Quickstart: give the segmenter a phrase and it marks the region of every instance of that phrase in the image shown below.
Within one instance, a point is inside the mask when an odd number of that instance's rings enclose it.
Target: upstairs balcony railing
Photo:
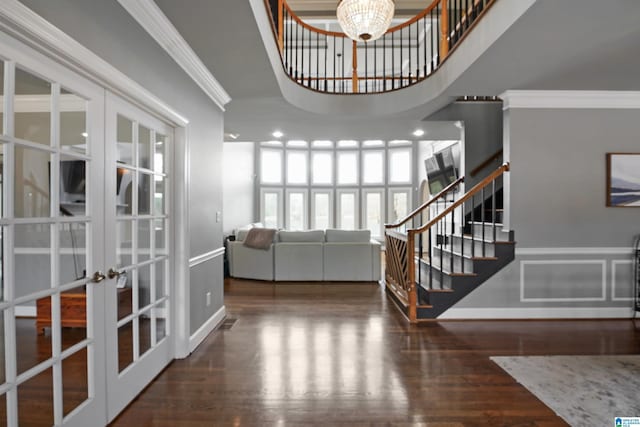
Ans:
[[[285,71],[293,81],[309,89],[320,92],[336,94],[381,93],[404,88],[424,80],[437,69],[495,0],[433,0],[430,5],[414,17],[399,25],[392,27],[378,40],[367,42],[357,42],[350,39],[344,33],[315,27],[302,21],[284,0],[264,0],[271,13],[274,32]]]

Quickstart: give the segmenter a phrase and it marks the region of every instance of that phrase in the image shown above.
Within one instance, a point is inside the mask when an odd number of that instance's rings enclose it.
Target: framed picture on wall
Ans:
[[[607,206],[612,207],[640,207],[640,153],[607,153]]]

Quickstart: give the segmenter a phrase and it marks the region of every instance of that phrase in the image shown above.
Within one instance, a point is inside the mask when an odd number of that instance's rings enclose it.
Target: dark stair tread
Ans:
[[[442,250],[446,253],[452,254],[456,256],[464,258],[470,260],[497,260],[498,258],[494,256],[476,256],[464,255],[459,252],[449,250],[449,249],[444,248],[440,249]]]

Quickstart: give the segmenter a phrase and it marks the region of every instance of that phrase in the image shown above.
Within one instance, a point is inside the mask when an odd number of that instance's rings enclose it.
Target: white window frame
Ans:
[[[311,221],[311,229],[317,229],[318,227],[316,223],[316,200],[315,196],[319,194],[327,194],[329,201],[329,215],[328,228],[333,228],[335,223],[334,218],[334,191],[331,189],[312,189],[311,192],[311,201],[310,199],[311,209],[310,215]]]
[[[270,193],[274,193],[278,194],[278,201],[277,228],[283,228],[283,215],[284,211],[283,202],[284,204],[283,196],[284,196],[282,188],[261,188],[260,193],[260,219],[262,223],[266,225],[265,216],[265,194]]]
[[[308,229],[309,207],[308,190],[303,188],[291,188],[286,190],[285,195],[285,228],[288,230],[295,230],[291,226],[291,218],[290,203],[289,201],[292,194],[303,194],[303,225],[302,230]]]
[[[344,194],[354,194],[354,229],[360,229],[360,216],[359,214],[360,210],[359,206],[360,202],[359,194],[361,189],[357,188],[345,188],[336,190],[336,217],[335,224],[338,229],[342,229],[341,202],[341,196]]]
[[[378,194],[380,197],[380,227],[377,235],[372,231],[371,237],[373,238],[382,239],[384,236],[384,227],[386,215],[385,188],[381,187],[374,188],[366,188],[362,189],[361,200],[361,229],[368,229],[367,220],[367,196],[370,194]]]

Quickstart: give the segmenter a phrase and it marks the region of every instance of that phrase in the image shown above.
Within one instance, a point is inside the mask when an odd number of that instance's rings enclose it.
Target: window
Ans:
[[[359,225],[357,219],[358,207],[357,190],[340,190],[338,193],[338,213],[337,217],[338,223],[338,228],[345,230],[350,230],[358,228]]]
[[[384,151],[363,151],[363,184],[384,184]]]
[[[373,190],[363,190],[363,218],[364,228],[371,230],[371,237],[380,237],[384,235],[383,230],[384,217],[383,206],[383,199],[384,189],[377,189]]]
[[[340,185],[353,185],[358,183],[358,152],[338,152],[337,157],[337,183]]]
[[[333,148],[333,143],[332,141],[324,140],[317,140],[312,142],[312,147],[315,148]]]
[[[411,149],[395,149],[389,151],[389,182],[393,184],[396,183],[411,183],[412,179],[411,154]]]
[[[300,151],[291,151],[287,153],[287,184],[307,184],[307,153]]]
[[[372,236],[379,239],[384,235],[384,223],[401,221],[410,212],[413,200],[413,150],[411,141],[398,140],[394,141],[370,140],[362,141],[346,140],[336,141],[320,140],[310,141],[295,140],[283,142],[277,141],[259,143],[255,151],[258,158],[259,218],[268,227],[285,227],[292,230],[337,228],[344,229],[365,228],[371,230]]]
[[[330,190],[313,190],[312,194],[311,207],[312,208],[311,225],[311,229],[325,229],[334,227],[332,219],[333,215],[333,192]]]
[[[314,152],[312,155],[312,184],[324,184],[329,185],[333,183],[333,156],[332,152]]]
[[[279,228],[282,224],[282,191],[277,189],[273,190],[269,190],[263,189],[261,192],[261,213],[260,218],[265,227],[270,228]]]
[[[286,228],[290,230],[303,230],[307,228],[307,193],[303,190],[287,190],[287,215]]]
[[[264,184],[282,184],[282,151],[262,149],[260,159],[261,181]]]
[[[410,211],[410,202],[411,188],[404,188],[400,189],[394,188],[389,190],[389,197],[390,199],[388,204],[389,208],[388,220],[391,224],[397,222],[406,217]]]

